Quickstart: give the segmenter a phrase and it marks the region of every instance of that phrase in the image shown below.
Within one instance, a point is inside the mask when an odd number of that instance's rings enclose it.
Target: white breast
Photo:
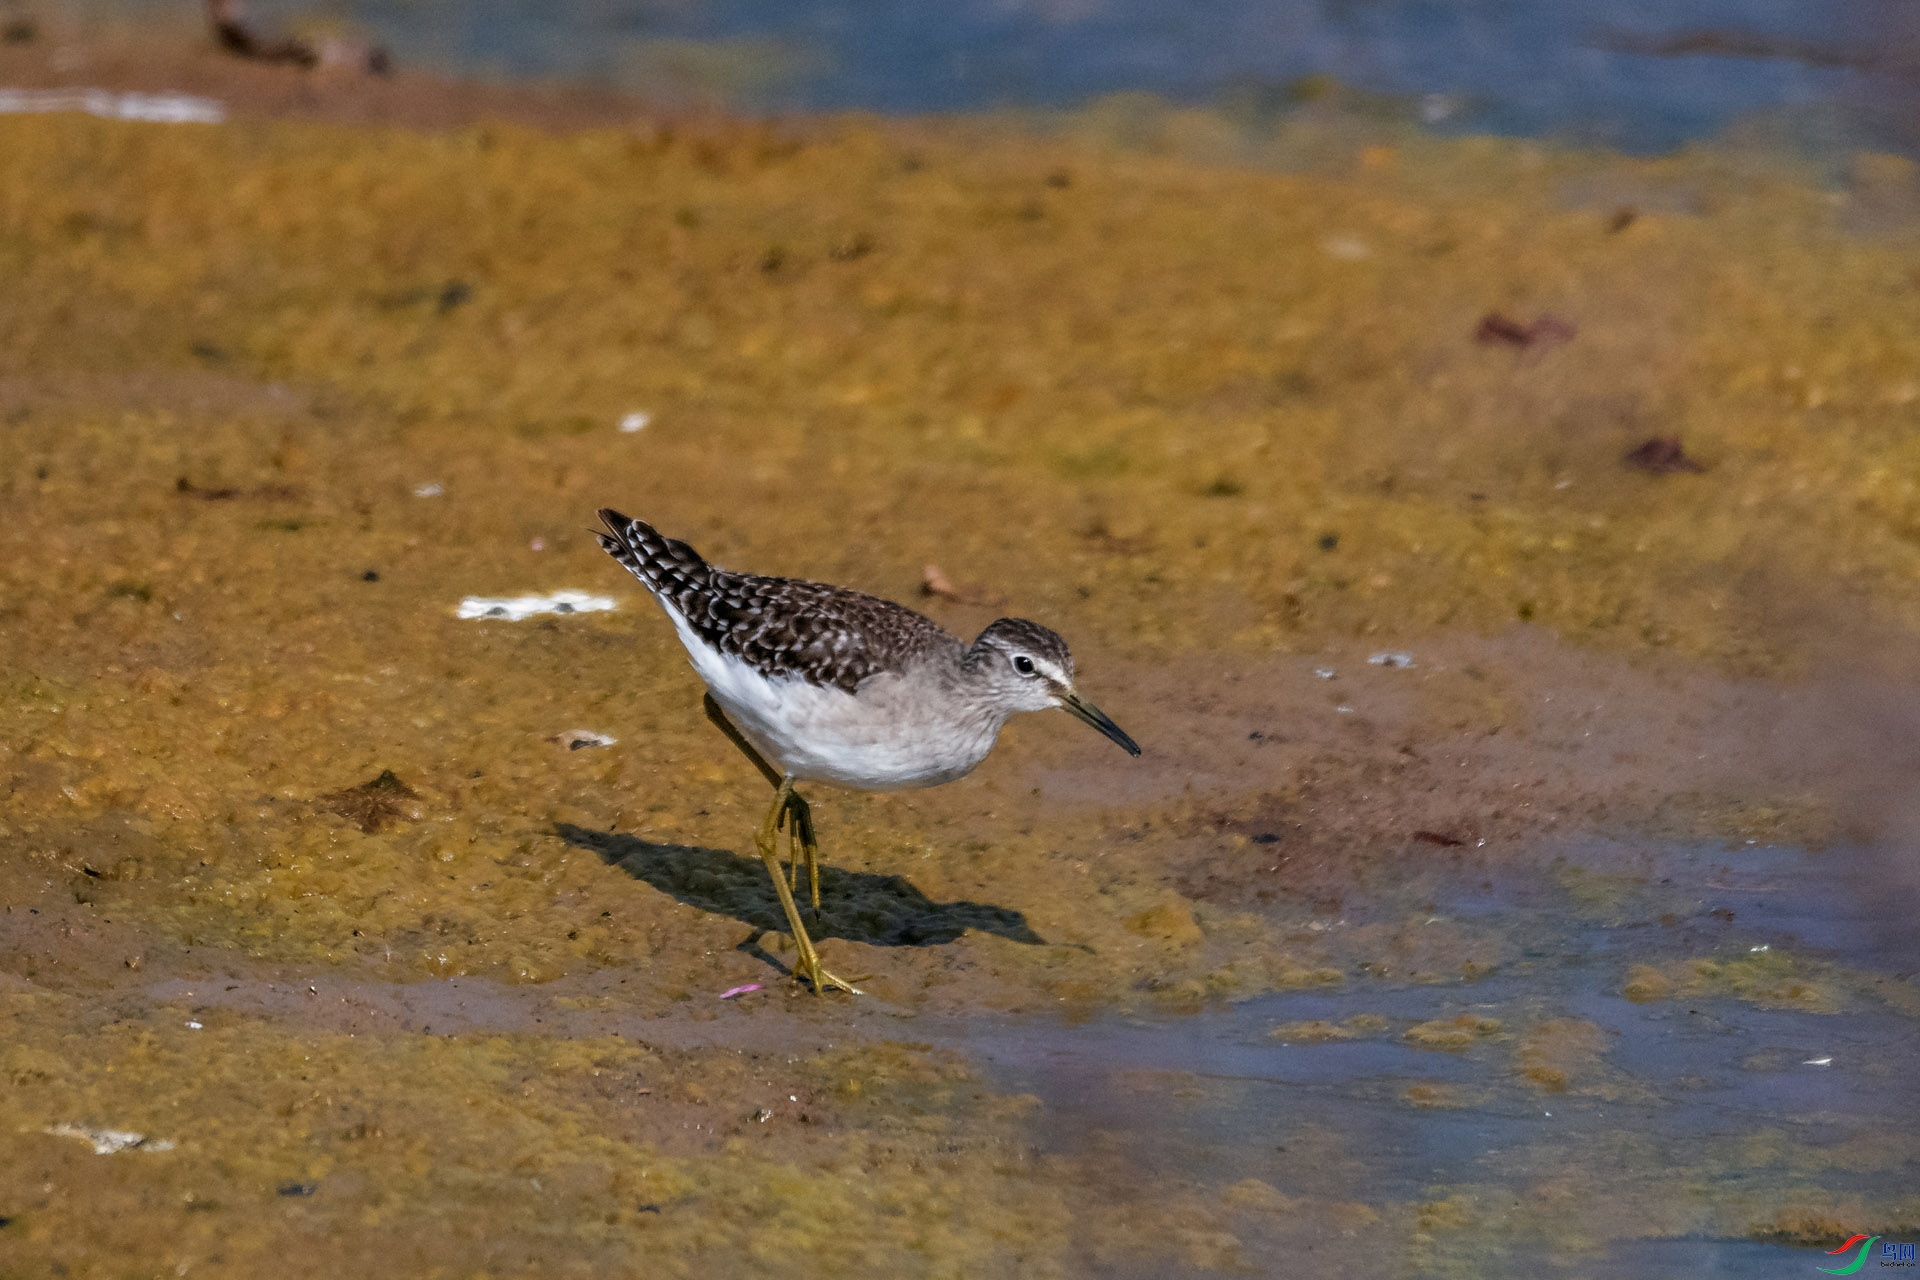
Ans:
[[[884,790],[938,785],[968,774],[989,752],[1006,717],[958,704],[941,683],[882,673],[864,682],[858,695],[792,678],[768,678],[744,662],[707,645],[671,608],[667,608],[692,664],[734,723],[773,765],[797,780],[827,782],[855,789]]]

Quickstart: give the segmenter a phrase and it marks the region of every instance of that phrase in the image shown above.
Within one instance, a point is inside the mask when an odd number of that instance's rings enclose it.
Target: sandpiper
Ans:
[[[881,790],[934,786],[966,776],[987,756],[1007,718],[1017,712],[1060,708],[1091,725],[1134,756],[1141,750],[1113,721],[1074,691],[1074,663],[1061,636],[1025,619],[1003,618],[989,625],[970,646],[912,609],[856,591],[814,582],[733,572],[708,564],[694,549],[612,509],[601,509],[600,545],[645,585],[663,607],[708,691],[703,703],[709,719],[746,755],[775,789],[774,802],[755,836],[787,918],[798,955],[793,971],[820,994],[830,987],[856,994],[858,989],[822,968],[793,896],[800,863],[807,866],[813,909],[819,911],[818,845],[808,804],[794,789],[796,782],[825,782],[854,789]],[[784,877],[778,860],[778,833],[788,831],[789,863]]]

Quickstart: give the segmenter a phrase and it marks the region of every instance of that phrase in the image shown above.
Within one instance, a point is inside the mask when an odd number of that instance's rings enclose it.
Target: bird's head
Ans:
[[[1008,711],[1041,711],[1057,707],[1089,724],[1134,756],[1141,754],[1138,745],[1104,714],[1074,691],[1074,663],[1064,640],[1054,631],[1026,619],[1004,618],[989,625],[975,641],[968,655],[968,666]]]

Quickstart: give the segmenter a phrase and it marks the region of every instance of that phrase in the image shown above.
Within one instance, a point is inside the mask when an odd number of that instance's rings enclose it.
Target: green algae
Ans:
[[[1882,976],[1853,971],[1831,963],[1764,945],[1726,949],[1720,954],[1693,958],[1664,965],[1634,965],[1627,974],[1621,993],[1637,1003],[1694,996],[1733,998],[1765,1006],[1826,1013],[1882,1000],[1898,1011],[1912,1007],[1909,992],[1899,983],[1888,984]]]
[[[1905,332],[1913,318],[1897,243],[1854,239],[1822,223],[1818,194],[1782,183],[1689,215],[1650,213],[1615,235],[1559,195],[1583,164],[1622,180],[1628,161],[1558,159],[1534,173],[1498,145],[1433,143],[1435,154],[1514,182],[1430,190],[1394,156],[1341,176],[1287,176],[1022,140],[900,139],[861,124],[546,134],[503,124],[438,134],[257,122],[216,130],[143,129],[52,117],[5,122],[0,218],[17,287],[0,306],[8,370],[40,400],[9,426],[7,612],[22,672],[78,690],[57,712],[29,699],[5,707],[14,758],[41,781],[13,820],[55,840],[68,817],[112,813],[163,826],[145,860],[155,879],[118,909],[176,913],[180,930],[284,956],[364,953],[412,917],[405,963],[424,973],[503,972],[534,979],[645,955],[665,920],[560,906],[601,876],[592,861],[541,836],[542,824],[576,815],[672,836],[685,813],[651,798],[669,792],[746,830],[739,771],[661,700],[687,695],[669,644],[633,645],[624,618],[476,627],[445,615],[458,596],[569,581],[621,591],[584,537],[581,513],[612,499],[647,511],[722,559],[910,592],[921,562],[956,564],[1105,653],[1309,649],[1341,636],[1531,621],[1588,644],[1674,648],[1739,667],[1791,665],[1800,651],[1727,590],[1743,577],[1791,594],[1867,591],[1889,625],[1911,616],[1916,569]],[[423,790],[428,817],[414,831],[350,840],[305,806],[384,770]],[[1478,312],[1530,303],[1565,310],[1581,331],[1564,349],[1520,356],[1472,344]],[[1705,476],[1643,477],[1617,465],[1638,432],[1681,432],[1712,467]],[[1154,899],[1144,884],[1092,920],[1074,908],[1039,935],[1120,941]],[[560,757],[543,740],[593,717],[644,748]],[[1679,160],[1643,164],[1639,181],[1689,182]],[[999,833],[995,878],[1030,862]],[[634,439],[611,424],[638,405],[655,423]],[[1329,254],[1333,234],[1360,238],[1367,257]],[[888,820],[852,804],[848,831]],[[1283,955],[1262,969],[1321,968]]]
[[[0,119],[0,505],[0,689],[0,882],[9,902],[63,903],[142,932],[104,965],[286,966],[395,981],[474,975],[534,985],[617,968],[670,1008],[717,995],[773,898],[739,848],[765,802],[756,779],[704,728],[681,656],[583,527],[602,502],[642,511],[725,563],[847,581],[906,600],[930,563],[1071,634],[1091,688],[1120,663],[1263,656],[1527,624],[1610,654],[1668,653],[1742,675],[1803,670],[1833,609],[1904,639],[1920,625],[1920,501],[1910,228],[1860,237],[1816,183],[1704,153],[1640,162],[1482,140],[1284,141],[1266,155],[1204,115],[1135,116],[1119,150],[1090,116],[1056,139],[843,121],[545,133],[505,124],[434,133],[247,120],[222,129],[159,129],[66,118]],[[1527,1155],[1528,1167],[1382,1204],[1336,1134],[1302,1132],[1286,1165],[1318,1193],[1256,1179],[1143,1185],[1116,1199],[1101,1161],[1034,1157],[1030,1100],[970,1085],[936,1054],[868,1042],[747,1080],[733,1054],[534,1035],[337,1035],[184,1006],[122,1016],[31,955],[20,975],[61,992],[5,995],[0,1195],[30,1261],[100,1276],[164,1238],[167,1263],[208,1271],[711,1274],[806,1265],[854,1274],[1043,1275],[1136,1261],[1231,1272],[1324,1238],[1389,1237],[1426,1274],[1484,1275],[1535,1250],[1652,1233],[1764,1234],[1801,1221],[1914,1221],[1910,1198],[1829,1196],[1793,1169],[1872,1161],[1787,1140],[1680,1154],[1635,1137]],[[1349,928],[1188,895],[1167,869],[1211,802],[1114,799],[1112,820],[1027,808],[986,782],[919,799],[837,796],[821,807],[826,859],[849,878],[827,964],[859,957],[880,997],[910,1005],[959,989],[973,1008],[1203,1002],[1358,979],[1469,980],[1514,957],[1503,931],[1417,916]],[[1699,993],[1818,1012],[1859,985],[1782,953],[1727,954],[1629,977],[1632,999]],[[1588,1025],[1562,1019],[1517,1031],[1509,1068],[1529,1097],[1622,1095]],[[459,598],[564,586],[615,593],[621,612],[512,624],[454,619]],[[903,878],[930,904],[987,908],[951,947],[871,945]],[[1517,694],[1477,684],[1430,693],[1420,724],[1488,737],[1524,723]],[[1481,314],[1562,315],[1578,333],[1551,351],[1476,345]],[[63,1123],[139,1129],[176,1145],[104,1158],[44,1130]],[[1705,473],[1651,477],[1619,459],[1653,434],[1681,436]],[[1633,878],[1567,872],[1561,884],[1591,914],[1617,915],[1640,896]],[[1699,818],[1716,835],[1801,829],[1771,801]],[[1460,1052],[1501,1038],[1497,1020],[1416,1026],[1415,1042]],[[1765,1186],[1743,1201],[1705,1192],[1724,1171],[1760,1166]],[[1416,1084],[1406,1105],[1461,1109],[1480,1092]],[[1234,821],[1314,791],[1276,775]],[[338,798],[391,776],[379,822]],[[1002,748],[1030,764],[1058,740],[1036,726]],[[640,833],[619,859],[564,831]],[[621,742],[572,752],[552,739],[583,724]],[[1353,1021],[1295,1028],[1332,1042],[1385,1029]],[[1394,856],[1374,835],[1338,852],[1355,866]],[[682,1141],[637,1109],[670,1102]],[[1643,207],[1611,231],[1619,191]]]
[[[1726,587],[1740,575],[1872,592],[1875,609],[1910,620],[1917,512],[1907,387],[1920,384],[1900,337],[1915,319],[1900,246],[1823,229],[1818,194],[1782,185],[1702,215],[1650,214],[1616,235],[1556,198],[1564,173],[1439,196],[1391,178],[1308,179],[1110,154],[1077,157],[1067,190],[1040,183],[1057,146],[917,147],[917,168],[885,133],[832,125],[816,138],[744,129],[710,139],[607,132],[558,137],[505,126],[429,135],[288,125],[168,132],[65,121],[8,122],[7,252],[27,283],[2,317],[16,369],[208,364],[260,378],[348,387],[383,436],[458,477],[465,509],[492,510],[482,457],[532,461],[562,486],[589,467],[601,488],[645,496],[662,471],[659,438],[748,464],[708,472],[734,503],[765,503],[802,484],[810,500],[740,537],[827,548],[816,572],[870,568],[827,533],[844,515],[868,523],[932,481],[1025,516],[1016,529],[967,519],[973,501],[886,523],[902,552],[927,548],[1052,602],[1089,587],[1075,615],[1106,643],[1140,646],[1211,644],[1298,645],[1328,632],[1533,622],[1600,643],[1671,646],[1742,663],[1779,655]],[[1568,346],[1536,356],[1474,346],[1470,334],[1482,310],[1531,306],[1564,309],[1581,330]],[[1706,477],[1640,477],[1616,461],[1639,434],[1680,434],[1712,467]],[[1029,544],[1071,548],[1096,526],[1141,544],[1139,555],[1023,556]],[[659,432],[639,451],[595,430],[640,403],[655,413]],[[48,315],[61,306],[102,312],[85,342],[51,341]],[[521,525],[556,499],[510,484]],[[842,261],[830,250],[850,233],[871,236],[874,251]],[[1353,261],[1324,250],[1336,233],[1369,246]],[[444,310],[432,301],[450,280],[471,300]],[[1345,533],[1336,552],[1315,549],[1327,529]],[[1042,217],[1005,216],[1037,200]]]
[[[1018,1154],[1020,1105],[984,1093],[935,1056],[883,1046],[794,1060],[714,1049],[682,1061],[619,1039],[555,1040],[537,1036],[309,1036],[261,1022],[161,1009],[150,1018],[108,1019],[68,997],[7,995],[0,1130],[0,1197],[12,1211],[5,1264],[81,1276],[121,1274],[126,1259],[232,1274],[336,1275],[342,1267],[405,1275],[594,1274],[646,1265],[653,1274],[700,1275],[774,1263],[793,1254],[860,1273],[1057,1274],[1063,1210]],[[110,1159],[47,1129],[63,1122],[141,1131],[148,1144]],[[697,1116],[698,1138],[665,1151],[649,1107]],[[912,1167],[888,1159],[891,1143],[938,1148],[942,1158]],[[744,1110],[743,1090],[767,1112]]]

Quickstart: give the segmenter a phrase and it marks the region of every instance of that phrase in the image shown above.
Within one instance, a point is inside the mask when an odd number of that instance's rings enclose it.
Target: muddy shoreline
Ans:
[[[866,1276],[1289,1274],[1302,1257],[1356,1274],[1601,1276],[1716,1259],[1789,1268],[1860,1229],[1894,1235],[1919,1223],[1906,1060],[1920,1003],[1890,903],[1915,887],[1913,634],[1920,622],[1911,165],[1864,155],[1831,182],[1734,147],[1648,161],[1309,121],[1263,142],[1194,112],[1034,131],[996,122],[674,119],[629,101],[398,77],[366,84],[107,43],[56,69],[49,48],[0,48],[0,83],[205,92],[232,108],[225,126],[0,118],[0,609],[0,1274],[124,1275],[129,1259],[184,1275],[728,1274],[796,1265]],[[1086,690],[1148,749],[1134,762],[1062,716],[1020,720],[975,776],[924,794],[813,796],[823,841],[822,959],[872,994],[818,1001],[788,983],[777,906],[748,842],[763,784],[706,725],[670,629],[585,531],[605,503],[643,513],[727,565],[839,581],[913,604],[964,635],[1005,611],[1046,620],[1071,640]],[[513,621],[457,616],[463,598],[602,593],[614,609]]]

